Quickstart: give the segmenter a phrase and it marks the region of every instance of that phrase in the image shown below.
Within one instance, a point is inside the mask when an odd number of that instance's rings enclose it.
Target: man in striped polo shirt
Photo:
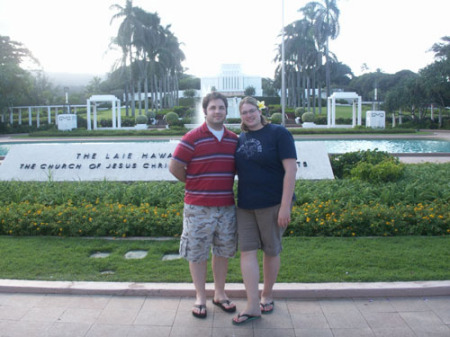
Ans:
[[[170,172],[180,181],[185,183],[184,211],[183,216],[183,231],[180,242],[180,255],[189,261],[191,275],[196,291],[196,301],[192,309],[192,314],[198,318],[206,318],[206,292],[205,288],[207,269],[207,261],[212,248],[212,265],[215,289],[212,302],[226,312],[235,312],[236,306],[228,298],[225,292],[225,283],[228,266],[228,258],[234,257],[236,250],[236,229],[235,206],[233,188],[235,172],[234,156],[237,144],[237,135],[224,127],[227,112],[228,102],[225,96],[217,92],[213,92],[204,97],[202,104],[205,120],[203,124],[184,135],[175,150],[169,165]]]

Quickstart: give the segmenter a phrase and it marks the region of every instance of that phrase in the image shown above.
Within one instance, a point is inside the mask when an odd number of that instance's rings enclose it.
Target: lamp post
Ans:
[[[68,96],[69,87],[64,87],[65,99],[65,104],[67,108],[67,110],[69,109],[68,103],[69,105]],[[71,113],[69,112],[71,111],[67,111],[67,113]]]

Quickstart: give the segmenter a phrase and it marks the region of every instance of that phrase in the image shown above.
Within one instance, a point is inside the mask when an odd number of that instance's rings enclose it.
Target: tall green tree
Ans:
[[[285,68],[287,80],[288,93],[287,102],[288,106],[301,106],[305,107],[310,102],[309,97],[311,79],[315,70],[317,58],[317,50],[314,43],[312,27],[311,23],[304,19],[293,22],[285,27]],[[281,45],[279,45],[280,51],[275,60],[281,63]],[[280,65],[277,69],[278,78],[281,74]],[[306,91],[307,97],[304,96]]]
[[[114,20],[123,19],[119,27],[117,35],[113,42],[121,48],[122,52],[121,65],[124,70],[128,68],[128,75],[130,86],[131,104],[132,116],[135,116],[135,89],[134,82],[133,65],[136,52],[135,47],[135,35],[139,34],[141,26],[136,13],[138,11],[137,7],[134,7],[132,0],[126,0],[125,7],[118,4],[111,5],[111,9],[118,11],[111,17],[111,24]]]
[[[340,29],[339,20],[340,11],[337,5],[337,0],[324,0],[320,1],[313,1],[306,4],[300,11],[304,13],[305,17],[312,21],[314,28],[314,34],[318,49],[324,51],[326,62],[325,64],[326,68],[326,82],[327,98],[331,94],[330,90],[331,84],[329,41],[331,39],[336,39],[339,34]]]
[[[0,36],[0,111],[8,107],[21,104],[30,104],[31,94],[35,93],[33,86],[35,82],[31,73],[23,68],[23,63],[29,63],[39,65],[38,61],[32,54],[30,50],[25,47],[22,43],[11,40],[9,36]]]
[[[420,70],[419,73],[426,91],[429,97],[429,103],[439,106],[441,109],[445,109],[445,107],[450,106],[450,36],[446,36],[440,39],[444,42],[434,44],[431,49],[435,54],[435,62]]]
[[[126,71],[132,100],[131,105],[133,110],[135,105],[134,99],[136,87],[139,94],[139,106],[141,106],[141,98],[145,97],[145,111],[148,112],[148,98],[150,90],[152,99],[152,108],[157,109],[164,106],[173,106],[178,101],[178,76],[183,71],[181,63],[184,59],[184,54],[176,37],[170,30],[170,25],[162,28],[159,16],[155,13],[149,13],[138,7],[134,7],[131,0],[127,0],[125,7],[115,5],[111,7],[119,11],[111,19],[123,18],[113,42],[122,49],[122,60],[119,66]],[[142,83],[144,87],[144,95],[141,95]]]

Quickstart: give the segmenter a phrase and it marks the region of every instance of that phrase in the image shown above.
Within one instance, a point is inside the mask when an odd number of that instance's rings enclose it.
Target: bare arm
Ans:
[[[283,183],[283,188],[281,204],[280,209],[278,215],[278,226],[283,227],[287,227],[291,219],[290,218],[292,199],[294,193],[296,177],[297,168],[296,159],[292,158],[284,159],[282,162],[285,172]]]
[[[173,159],[171,159],[171,161],[169,163],[169,170],[171,174],[179,180],[179,181],[184,182],[186,181],[186,170],[185,165]]]

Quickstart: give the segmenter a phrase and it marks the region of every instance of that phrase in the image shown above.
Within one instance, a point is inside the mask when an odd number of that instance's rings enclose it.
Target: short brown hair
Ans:
[[[209,93],[203,98],[202,105],[203,111],[205,112],[207,108],[209,103],[211,100],[220,99],[223,101],[226,108],[227,110],[228,106],[228,102],[227,97],[219,92],[218,92],[212,91],[214,92]]]

